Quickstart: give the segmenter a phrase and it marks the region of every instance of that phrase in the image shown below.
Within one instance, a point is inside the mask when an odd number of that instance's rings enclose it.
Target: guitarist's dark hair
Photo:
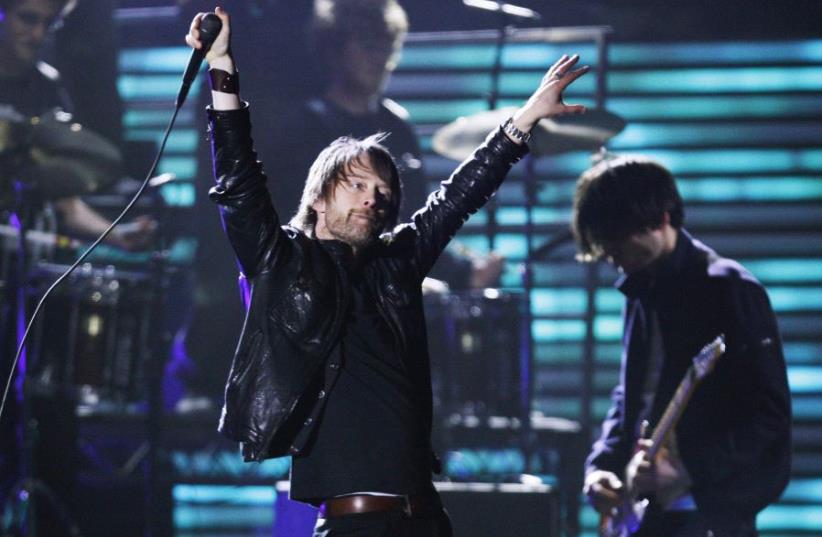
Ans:
[[[595,260],[602,255],[602,244],[609,241],[620,240],[632,234],[658,228],[664,222],[665,212],[669,215],[671,225],[675,228],[681,227],[684,219],[683,203],[672,175],[665,167],[649,159],[634,157],[618,157],[604,160],[582,174],[577,182],[574,199],[572,228],[580,251],[581,260]]]

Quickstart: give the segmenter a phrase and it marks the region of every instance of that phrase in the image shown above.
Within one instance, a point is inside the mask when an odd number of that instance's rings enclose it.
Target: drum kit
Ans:
[[[33,118],[22,117],[13,111],[0,109],[0,215],[0,297],[3,307],[1,343],[4,382],[20,335],[15,325],[28,320],[26,316],[45,291],[69,266],[53,262],[75,257],[81,245],[81,241],[42,228],[47,205],[54,200],[95,193],[110,186],[121,174],[122,159],[118,148],[101,136],[72,121],[70,115],[58,110]],[[85,264],[73,273],[51,296],[27,343],[26,383],[40,394],[58,394],[71,400],[81,407],[99,407],[102,402],[135,403],[145,397],[141,368],[149,346],[149,317],[154,300],[149,273],[139,270],[127,271]]]
[[[434,426],[449,429],[449,424],[488,423],[499,417],[520,419],[528,414],[527,386],[528,368],[527,325],[530,318],[526,294],[490,289],[483,291],[431,293],[425,298],[432,360],[432,375],[435,411],[445,422]],[[624,129],[627,123],[619,116],[605,109],[592,109],[583,114],[541,120],[533,129],[529,149],[533,157],[549,156],[574,151],[583,151],[598,155],[606,142]],[[466,159],[492,130],[514,114],[516,108],[504,107],[458,118],[435,132],[432,139],[432,148],[440,155],[456,160]],[[570,233],[559,233],[563,242],[571,238]],[[534,256],[545,247],[531,251]]]

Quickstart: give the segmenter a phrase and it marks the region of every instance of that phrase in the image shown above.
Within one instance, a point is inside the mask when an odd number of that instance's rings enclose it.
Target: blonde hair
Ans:
[[[389,151],[381,143],[388,135],[384,133],[377,133],[363,139],[344,136],[336,139],[319,154],[310,168],[297,212],[289,223],[309,236],[313,236],[318,214],[312,207],[319,199],[328,199],[334,186],[340,181],[345,180],[350,173],[352,167],[362,156],[369,157],[369,163],[379,177],[391,187],[390,205],[381,233],[390,230],[397,223],[401,198],[401,184],[398,170],[395,162]]]

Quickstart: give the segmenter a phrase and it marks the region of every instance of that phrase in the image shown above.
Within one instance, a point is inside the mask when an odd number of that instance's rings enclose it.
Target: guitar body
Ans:
[[[635,501],[631,499],[627,499],[614,509],[611,515],[601,517],[599,528],[599,537],[629,537],[637,532],[640,527],[648,505],[648,500],[646,499]]]
[[[701,380],[711,372],[717,360],[725,351],[724,335],[719,335],[716,339],[704,347],[692,360],[692,364],[681,381],[673,397],[667,406],[651,439],[651,447],[646,453],[647,460],[654,461],[662,445],[668,440],[688,401]],[[629,537],[639,531],[648,503],[648,499],[636,500],[633,494],[625,493],[623,499],[610,515],[602,516],[599,525],[599,537]],[[643,423],[643,433],[639,436],[644,437],[647,430],[647,423]]]

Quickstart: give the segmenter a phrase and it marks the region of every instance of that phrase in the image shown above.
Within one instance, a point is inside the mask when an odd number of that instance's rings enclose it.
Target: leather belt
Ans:
[[[436,494],[426,494],[422,495],[398,496],[352,495],[331,498],[324,501],[319,507],[319,517],[324,518],[332,518],[352,514],[376,512],[402,512],[409,517],[430,516],[437,514],[442,510],[441,502]]]

